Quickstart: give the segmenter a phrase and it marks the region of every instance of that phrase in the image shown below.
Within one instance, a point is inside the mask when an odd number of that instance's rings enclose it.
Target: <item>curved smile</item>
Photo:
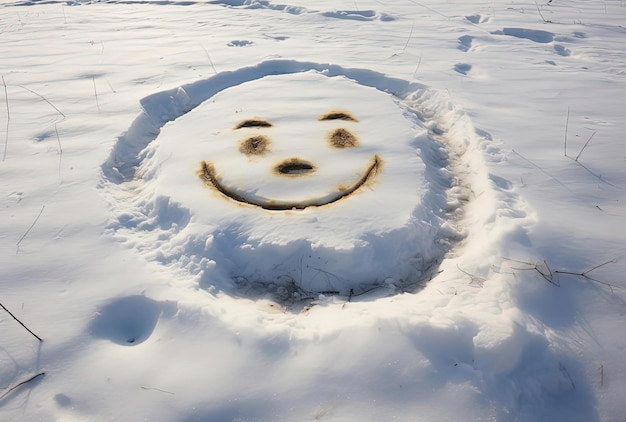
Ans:
[[[334,195],[321,198],[315,198],[294,202],[279,201],[263,198],[258,198],[250,199],[223,184],[218,176],[212,163],[203,161],[199,175],[204,182],[209,186],[215,189],[225,196],[240,203],[257,206],[267,210],[277,211],[296,210],[300,210],[310,207],[319,207],[332,204],[350,195],[366,184],[372,181],[379,172],[383,161],[376,154],[363,176],[354,184],[346,188],[339,189]]]

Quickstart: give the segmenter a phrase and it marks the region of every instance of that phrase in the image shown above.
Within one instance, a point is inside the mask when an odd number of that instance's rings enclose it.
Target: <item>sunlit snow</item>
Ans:
[[[0,208],[0,420],[259,421],[387,421],[391,420],[616,421],[623,420],[625,325],[626,151],[624,146],[626,94],[625,1],[476,2],[404,1],[99,1],[13,0],[0,4]]]

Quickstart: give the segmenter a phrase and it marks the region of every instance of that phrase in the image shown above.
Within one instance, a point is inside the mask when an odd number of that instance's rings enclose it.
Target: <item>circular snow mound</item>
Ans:
[[[402,100],[419,89],[415,84],[389,78],[374,72],[287,61],[271,61],[147,98],[143,101],[144,113],[120,139],[104,168],[105,186],[113,188],[112,203],[118,214],[111,226],[116,235],[149,258],[197,277],[202,286],[230,293],[272,293],[282,299],[294,299],[313,292],[353,296],[378,288],[394,290],[414,285],[431,274],[447,249],[441,204],[452,180],[442,171],[448,155],[429,134],[419,114]]]

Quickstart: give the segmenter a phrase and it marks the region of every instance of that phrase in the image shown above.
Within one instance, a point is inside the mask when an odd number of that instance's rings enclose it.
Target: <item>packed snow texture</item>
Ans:
[[[283,1],[15,0],[1,4],[0,171],[1,224],[0,237],[0,420],[296,421],[416,420],[622,421],[626,373],[624,359],[626,220],[625,204],[626,4],[622,1],[481,2]]]

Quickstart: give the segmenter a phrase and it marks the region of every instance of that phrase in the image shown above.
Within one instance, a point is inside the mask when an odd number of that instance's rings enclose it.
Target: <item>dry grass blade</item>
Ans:
[[[141,386],[140,388],[144,390],[152,390],[157,391],[168,394],[173,395],[175,395],[175,393],[157,388],[155,387],[149,387]]]
[[[458,265],[457,264],[457,269],[463,273],[464,274],[470,277],[470,286],[482,288],[486,280],[487,279],[470,273],[464,270]]]
[[[595,282],[603,285],[609,288],[613,292],[615,288],[624,289],[607,282],[606,282],[590,276],[589,274],[595,270],[609,264],[613,263],[617,263],[619,258],[615,258],[595,266],[583,272],[575,272],[569,271],[555,270],[555,273],[567,275],[570,275],[582,277],[587,280]]]
[[[567,156],[567,144],[568,128],[570,113],[570,109],[568,106],[567,115],[565,128],[564,143],[564,155]]]
[[[98,111],[99,112],[101,112],[101,109],[100,109],[98,97],[96,84],[95,80],[95,76],[92,76],[92,80],[93,84],[94,92],[95,99]]]
[[[218,73],[208,52],[205,47],[201,44],[200,45],[201,47],[204,51],[214,72],[216,74]]]
[[[45,373],[41,372],[21,382],[10,388],[4,393],[0,396],[0,400],[4,399],[7,396],[13,391],[21,386],[38,378],[45,375]]]
[[[26,87],[21,85],[16,85],[19,87],[37,96],[43,100],[47,103],[55,110],[65,119],[66,115],[62,112],[51,102],[45,97],[42,95]]]
[[[567,190],[572,193],[574,193],[571,189],[558,179],[547,171],[525,157],[520,154],[516,151],[512,150],[513,153],[534,167],[540,171],[560,185]]]
[[[578,162],[578,160],[584,150],[588,145],[597,132],[598,131],[594,131],[583,146],[578,155],[576,156],[575,161]]]
[[[54,125],[57,140],[59,149],[59,157],[58,168],[58,172],[59,180],[61,177],[61,165],[63,150],[61,144],[57,126],[56,122]]]
[[[540,16],[544,23],[552,23],[552,21],[545,19],[538,4],[536,3],[535,3]]]
[[[412,24],[408,39],[407,40],[402,51],[404,52],[408,46],[409,42],[410,43],[412,36],[415,24],[415,22],[412,23],[414,24]]]
[[[559,279],[554,275],[558,272],[556,270],[553,274],[548,265],[546,260],[543,261],[544,265],[545,266],[541,266],[541,264],[525,262],[508,258],[502,258],[508,261],[514,262],[529,266],[526,268],[521,268],[511,267],[512,270],[523,271],[535,271],[544,279],[555,286],[560,287],[560,283]]]
[[[415,78],[415,76],[417,73],[420,67],[422,59],[422,56],[421,53],[418,59],[418,62],[415,69],[413,73],[413,77]]]
[[[612,263],[616,263],[623,257],[618,257],[594,266],[587,270],[582,272],[578,272],[562,270],[551,271],[546,261],[544,260],[544,266],[540,265],[508,258],[502,258],[508,261],[519,263],[528,266],[525,268],[519,268],[511,267],[512,270],[523,271],[536,271],[547,281],[557,286],[560,286],[560,282],[557,275],[567,275],[578,276],[590,281],[596,282],[609,288],[613,294],[615,288],[622,289],[624,288],[593,277],[588,274],[602,267]]]
[[[19,248],[21,243],[27,236],[33,228],[44,211],[45,205],[43,205],[39,213],[31,225],[22,236],[18,241],[16,245],[17,249],[16,250],[16,256],[19,252]]]
[[[0,304],[0,307],[4,310],[16,321],[31,334],[41,342],[42,341],[44,341],[32,331],[23,323],[8,310],[4,305]]]
[[[7,114],[7,118],[5,136],[5,142],[3,156],[2,161],[5,161],[7,152],[9,134],[10,116],[10,112],[7,87],[5,80],[3,75],[2,77],[2,81],[4,89]]]

